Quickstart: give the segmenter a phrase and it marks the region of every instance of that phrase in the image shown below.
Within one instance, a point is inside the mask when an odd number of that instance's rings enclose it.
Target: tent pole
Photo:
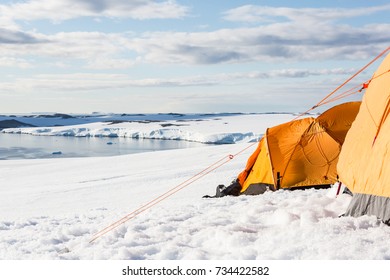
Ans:
[[[266,142],[267,152],[269,160],[271,167],[272,172],[272,177],[274,184],[275,185],[271,186],[272,191],[276,191],[278,188],[278,180],[275,180],[275,176],[273,163],[269,146],[268,140],[269,128],[268,129],[267,127],[266,132],[263,138]],[[279,180],[279,184],[280,186],[280,182]]]
[[[336,192],[336,197],[339,195],[342,183],[343,182],[339,181],[338,185],[337,194]]]
[[[281,180],[280,172],[277,172],[277,182],[276,187],[277,191],[279,188],[280,190]]]

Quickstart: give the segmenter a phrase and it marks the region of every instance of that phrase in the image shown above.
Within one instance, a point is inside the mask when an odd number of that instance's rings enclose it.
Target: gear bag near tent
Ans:
[[[363,98],[361,108],[345,140],[338,162],[337,168],[340,179],[353,193],[353,197],[345,215],[355,216],[368,215],[375,215],[387,224],[390,224],[390,116],[390,53],[383,61],[368,84],[365,94]]]
[[[291,121],[268,129],[263,137],[259,142],[257,148],[247,161],[246,167],[228,187],[221,185],[217,187],[216,197],[245,194],[250,195],[262,194],[268,189],[272,190],[311,187],[322,187],[329,186],[337,181],[337,174],[336,167],[338,159],[345,137],[359,110],[361,102],[348,102],[330,108],[316,118],[310,117]]]

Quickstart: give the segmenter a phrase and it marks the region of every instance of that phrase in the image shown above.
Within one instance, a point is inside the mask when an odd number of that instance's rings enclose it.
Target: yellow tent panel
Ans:
[[[390,116],[390,55],[387,56],[374,74],[368,86],[363,99],[360,111],[346,137],[337,167],[341,181],[347,185],[350,190],[354,193],[353,199],[346,214],[356,216],[367,214],[375,215],[386,222],[390,222]]]
[[[245,192],[249,186],[257,183],[261,183],[268,186],[272,186],[274,183],[270,161],[266,140],[266,138],[262,138],[259,144],[258,153],[253,153],[257,156],[255,160],[249,168],[250,173],[243,180],[241,192]]]
[[[275,186],[278,188],[287,188],[296,186],[296,183],[304,181],[306,177],[304,170],[305,169],[304,162],[298,159],[296,152],[300,145],[305,144],[301,141],[305,132],[315,120],[314,118],[307,118],[290,122],[268,129],[266,134],[269,144],[269,148],[273,170],[273,175],[275,179]],[[278,173],[279,175],[279,183],[278,180]]]

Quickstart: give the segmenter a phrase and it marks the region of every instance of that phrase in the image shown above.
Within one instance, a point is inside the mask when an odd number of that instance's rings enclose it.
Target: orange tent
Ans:
[[[341,180],[353,193],[353,198],[346,213],[347,215],[358,216],[366,214],[377,216],[385,222],[390,224],[390,116],[390,53],[384,60],[374,74],[366,90],[362,103],[361,108],[346,138],[340,157],[337,168]]]
[[[261,194],[268,188],[272,190],[301,187],[309,187],[329,185],[337,181],[336,166],[339,154],[346,135],[359,110],[360,102],[348,102],[331,108],[316,118],[309,117],[289,122],[267,129],[266,133],[259,143],[257,149],[249,158],[245,168],[238,176],[238,181],[241,186],[241,194]]]

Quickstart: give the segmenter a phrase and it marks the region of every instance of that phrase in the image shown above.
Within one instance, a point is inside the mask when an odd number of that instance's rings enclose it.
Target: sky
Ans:
[[[310,108],[390,45],[389,0],[377,1],[348,0],[340,1],[293,1],[187,0],[23,0],[0,0],[0,113],[54,112],[71,113],[111,112],[116,113],[138,113],[267,112],[301,112]],[[376,68],[375,64],[357,78],[351,85],[359,84],[370,78]],[[361,92],[345,101],[362,99]]]

